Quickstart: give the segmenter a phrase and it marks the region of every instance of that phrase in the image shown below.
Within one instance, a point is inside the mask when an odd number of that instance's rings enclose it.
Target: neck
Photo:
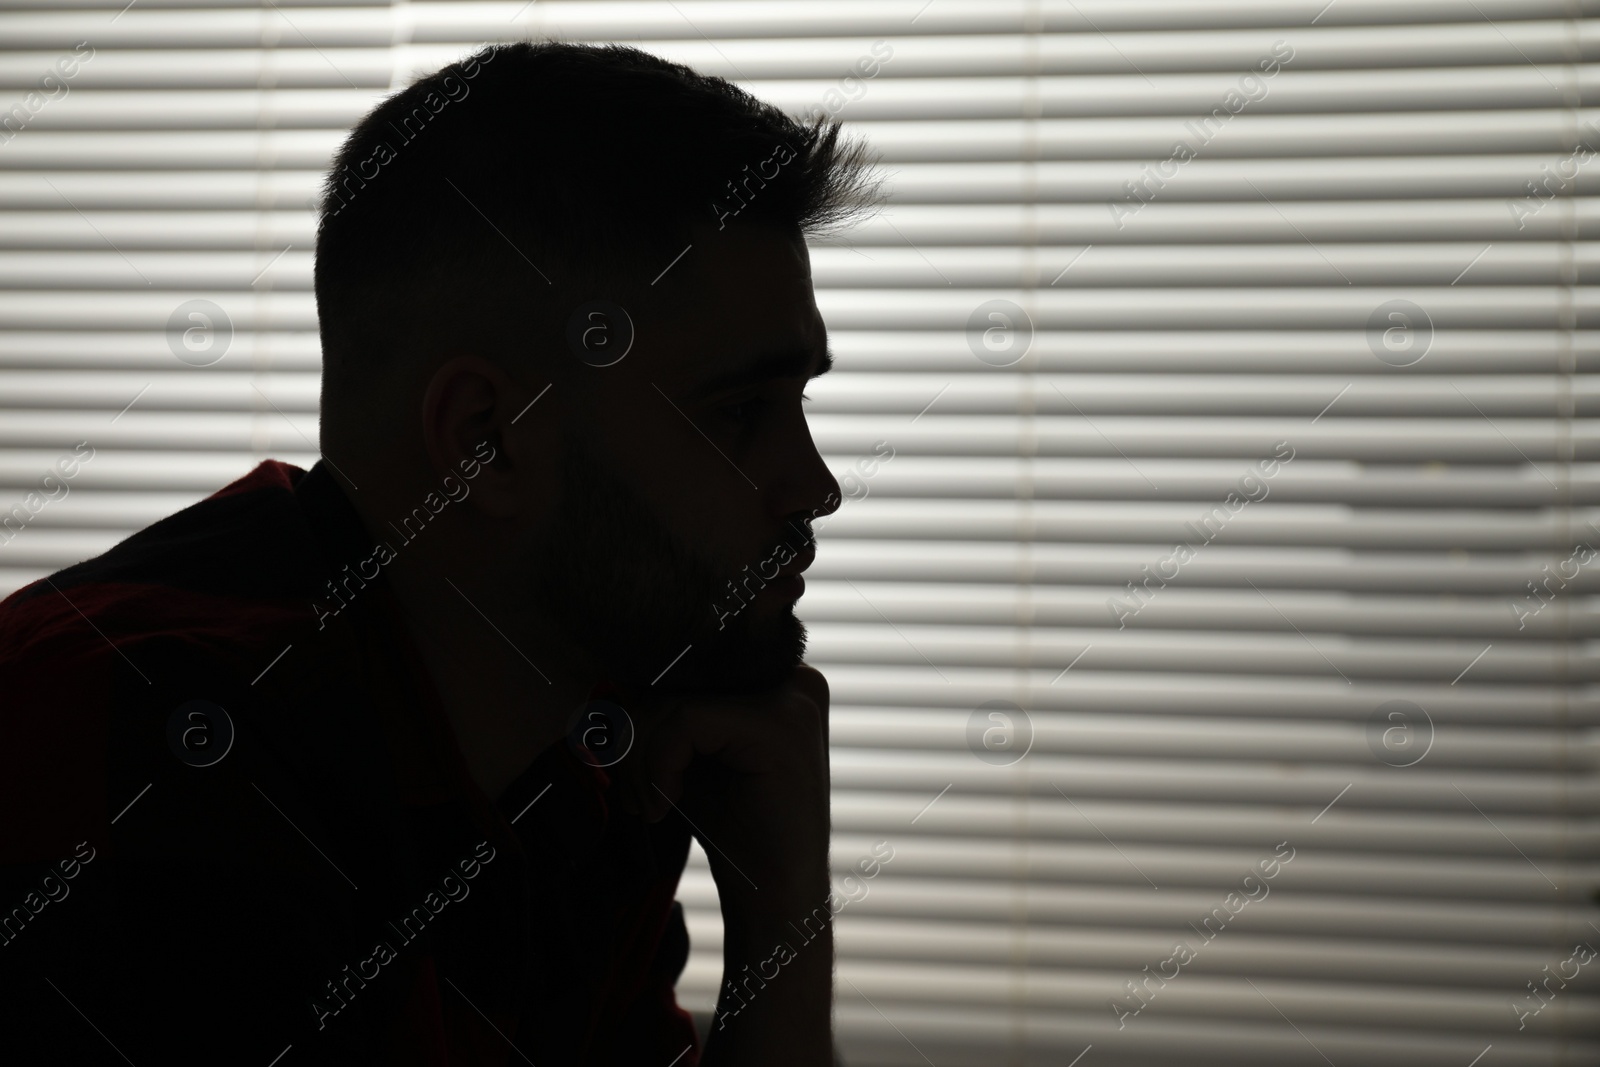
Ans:
[[[585,661],[565,646],[552,627],[520,608],[470,566],[444,564],[446,557],[420,550],[410,559],[404,551],[385,570],[409,633],[420,652],[472,778],[493,801],[550,745],[564,737],[570,717],[586,700],[598,676],[594,671],[572,667]]]

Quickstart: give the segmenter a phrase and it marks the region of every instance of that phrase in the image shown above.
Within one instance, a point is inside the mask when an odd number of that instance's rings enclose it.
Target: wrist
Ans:
[[[833,892],[825,854],[816,857],[750,872],[754,881],[735,871],[716,879],[725,929],[730,933],[747,931],[761,936],[784,929],[820,907],[828,915],[827,903]]]

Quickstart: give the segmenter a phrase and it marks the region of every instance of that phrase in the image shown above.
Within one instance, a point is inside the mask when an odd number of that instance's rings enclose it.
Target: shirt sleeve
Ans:
[[[642,1063],[675,1063],[675,1067],[694,1067],[699,1063],[700,1049],[692,1016],[676,1002],[675,986],[687,961],[690,943],[681,903],[673,900],[656,949],[638,994],[626,1008],[622,1024],[617,1028],[624,1039],[612,1050],[610,1062],[618,1065]]]

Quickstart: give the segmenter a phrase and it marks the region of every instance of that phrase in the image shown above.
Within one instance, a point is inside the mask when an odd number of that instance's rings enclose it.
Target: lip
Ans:
[[[769,582],[767,588],[784,600],[789,601],[796,600],[803,596],[805,589],[805,578],[797,573],[789,576],[780,576]]]
[[[780,569],[778,573],[778,579],[799,579],[800,574],[811,566],[815,559],[816,551],[815,545],[811,544],[803,551],[788,565]],[[800,579],[800,586],[803,590],[803,579]]]

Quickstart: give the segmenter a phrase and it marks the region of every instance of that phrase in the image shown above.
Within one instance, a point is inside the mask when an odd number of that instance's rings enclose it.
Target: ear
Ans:
[[[532,502],[547,500],[555,469],[551,458],[560,455],[560,427],[552,404],[540,410],[535,400],[549,401],[541,392],[553,384],[519,382],[497,364],[480,356],[465,355],[449,358],[435,369],[423,394],[422,433],[429,458],[437,475],[452,475],[472,482],[471,501],[484,513],[507,518],[526,512]]]

